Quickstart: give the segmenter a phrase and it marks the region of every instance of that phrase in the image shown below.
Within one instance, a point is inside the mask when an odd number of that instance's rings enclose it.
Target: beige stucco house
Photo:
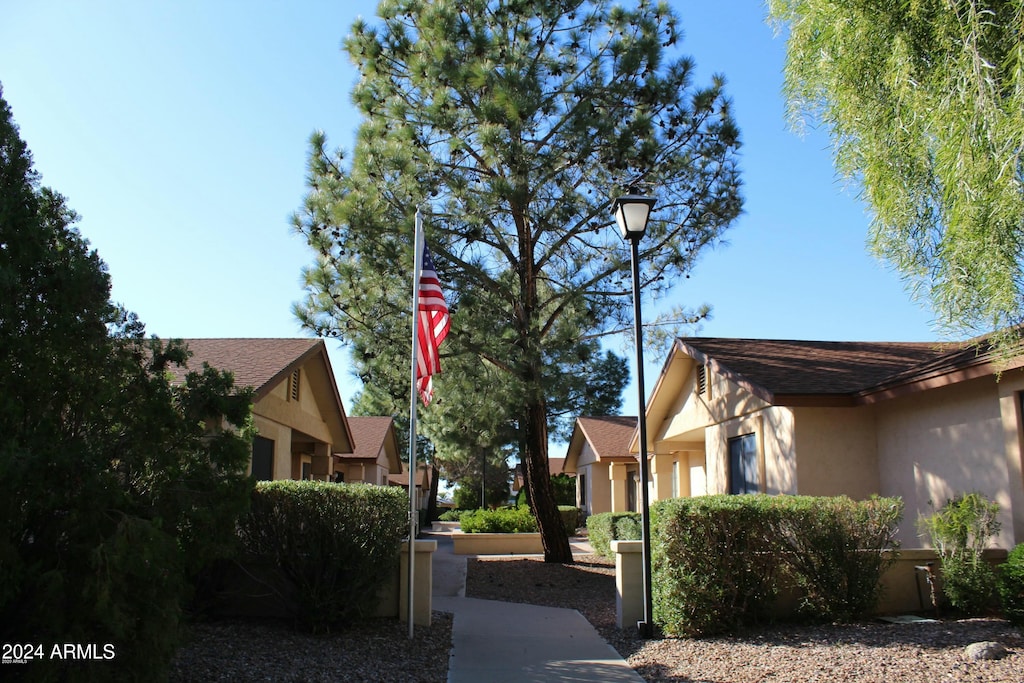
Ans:
[[[257,434],[254,440],[250,472],[257,480],[298,479],[332,480],[338,460],[334,455],[352,453],[354,443],[323,340],[306,338],[215,338],[184,340],[192,354],[186,370],[201,371],[205,362],[215,368],[233,373],[236,386],[254,388],[253,418]],[[185,370],[179,368],[180,379],[184,378]]]
[[[587,515],[609,512],[636,511],[639,491],[639,465],[635,453],[630,454],[630,444],[636,432],[637,418],[624,416],[577,417],[562,468],[563,472],[576,475],[577,506]]]
[[[417,467],[417,474],[414,478],[415,492],[415,507],[419,510],[428,510],[432,496],[435,492],[433,479],[435,475],[433,467],[425,462],[418,462]],[[404,471],[388,475],[388,484],[394,486],[402,486],[408,493],[409,478],[407,465]]]
[[[355,443],[353,453],[335,453],[335,470],[334,481],[345,482],[362,482],[380,485],[389,485],[389,476],[401,474],[403,469],[400,457],[398,441],[393,418],[389,417],[348,417],[348,423]]]
[[[646,404],[653,499],[711,493],[763,492],[772,494],[845,495],[859,499],[875,494],[903,497],[906,514],[898,537],[905,548],[921,547],[915,520],[960,492],[978,491],[999,504],[1002,530],[995,544],[1006,549],[1024,540],[1024,480],[1022,476],[1024,357],[1002,364],[973,344],[833,342],[706,338],[677,339]],[[639,453],[635,431],[629,450]]]

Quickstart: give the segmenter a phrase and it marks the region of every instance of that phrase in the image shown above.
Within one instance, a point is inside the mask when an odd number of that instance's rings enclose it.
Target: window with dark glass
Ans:
[[[735,494],[756,493],[760,491],[756,438],[755,434],[747,434],[728,439],[729,463],[729,494]]]
[[[252,450],[252,476],[258,481],[268,481],[273,479],[274,443],[272,440],[260,436],[256,436],[253,441]]]

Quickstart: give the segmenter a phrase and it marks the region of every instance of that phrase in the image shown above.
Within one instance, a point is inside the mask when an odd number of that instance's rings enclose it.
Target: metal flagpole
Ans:
[[[414,601],[415,545],[417,518],[415,483],[416,468],[417,372],[419,309],[418,303],[423,254],[423,233],[420,208],[417,207],[415,217],[414,240],[414,264],[412,298],[412,344],[409,449],[409,474],[408,479],[409,501],[408,581],[408,635],[411,640],[414,636]]]

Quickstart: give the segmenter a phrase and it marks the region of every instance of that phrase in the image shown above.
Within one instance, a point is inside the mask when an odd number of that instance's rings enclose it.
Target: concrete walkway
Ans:
[[[449,662],[448,683],[546,683],[554,681],[579,682],[640,683],[644,682],[577,610],[465,598],[467,556],[454,556],[450,534],[433,532],[422,536],[439,543],[432,561],[433,586],[432,599],[433,609],[453,614],[453,646]],[[574,552],[592,552],[585,543],[573,542]]]

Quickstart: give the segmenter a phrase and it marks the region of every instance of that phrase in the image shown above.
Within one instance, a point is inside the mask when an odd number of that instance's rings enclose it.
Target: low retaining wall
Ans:
[[[901,551],[895,563],[881,578],[882,594],[874,613],[880,615],[915,613],[926,613],[931,611],[930,590],[924,572],[915,568],[932,563],[938,579],[936,590],[941,591],[941,566],[935,551],[928,549],[908,549]],[[643,619],[643,583],[642,542],[637,540],[624,541],[612,541],[610,545],[616,561],[616,602],[617,624],[620,629],[635,628],[637,622]],[[1008,552],[1004,549],[987,549],[984,554],[985,559],[994,565],[1005,562]],[[781,614],[795,607],[798,597],[795,593],[781,597],[778,607]]]
[[[544,552],[540,533],[466,533],[458,531],[452,534],[455,555],[518,554],[538,554]]]
[[[930,589],[927,583],[925,572],[915,569],[933,562],[933,570],[938,576],[938,584],[936,588],[941,593],[941,564],[934,550],[928,549],[907,549],[900,551],[897,561],[882,577],[881,582],[883,589],[881,599],[876,610],[876,614],[890,614],[912,612],[923,612],[931,610]],[[1004,563],[1009,551],[1000,548],[986,549],[983,556],[992,566]]]

